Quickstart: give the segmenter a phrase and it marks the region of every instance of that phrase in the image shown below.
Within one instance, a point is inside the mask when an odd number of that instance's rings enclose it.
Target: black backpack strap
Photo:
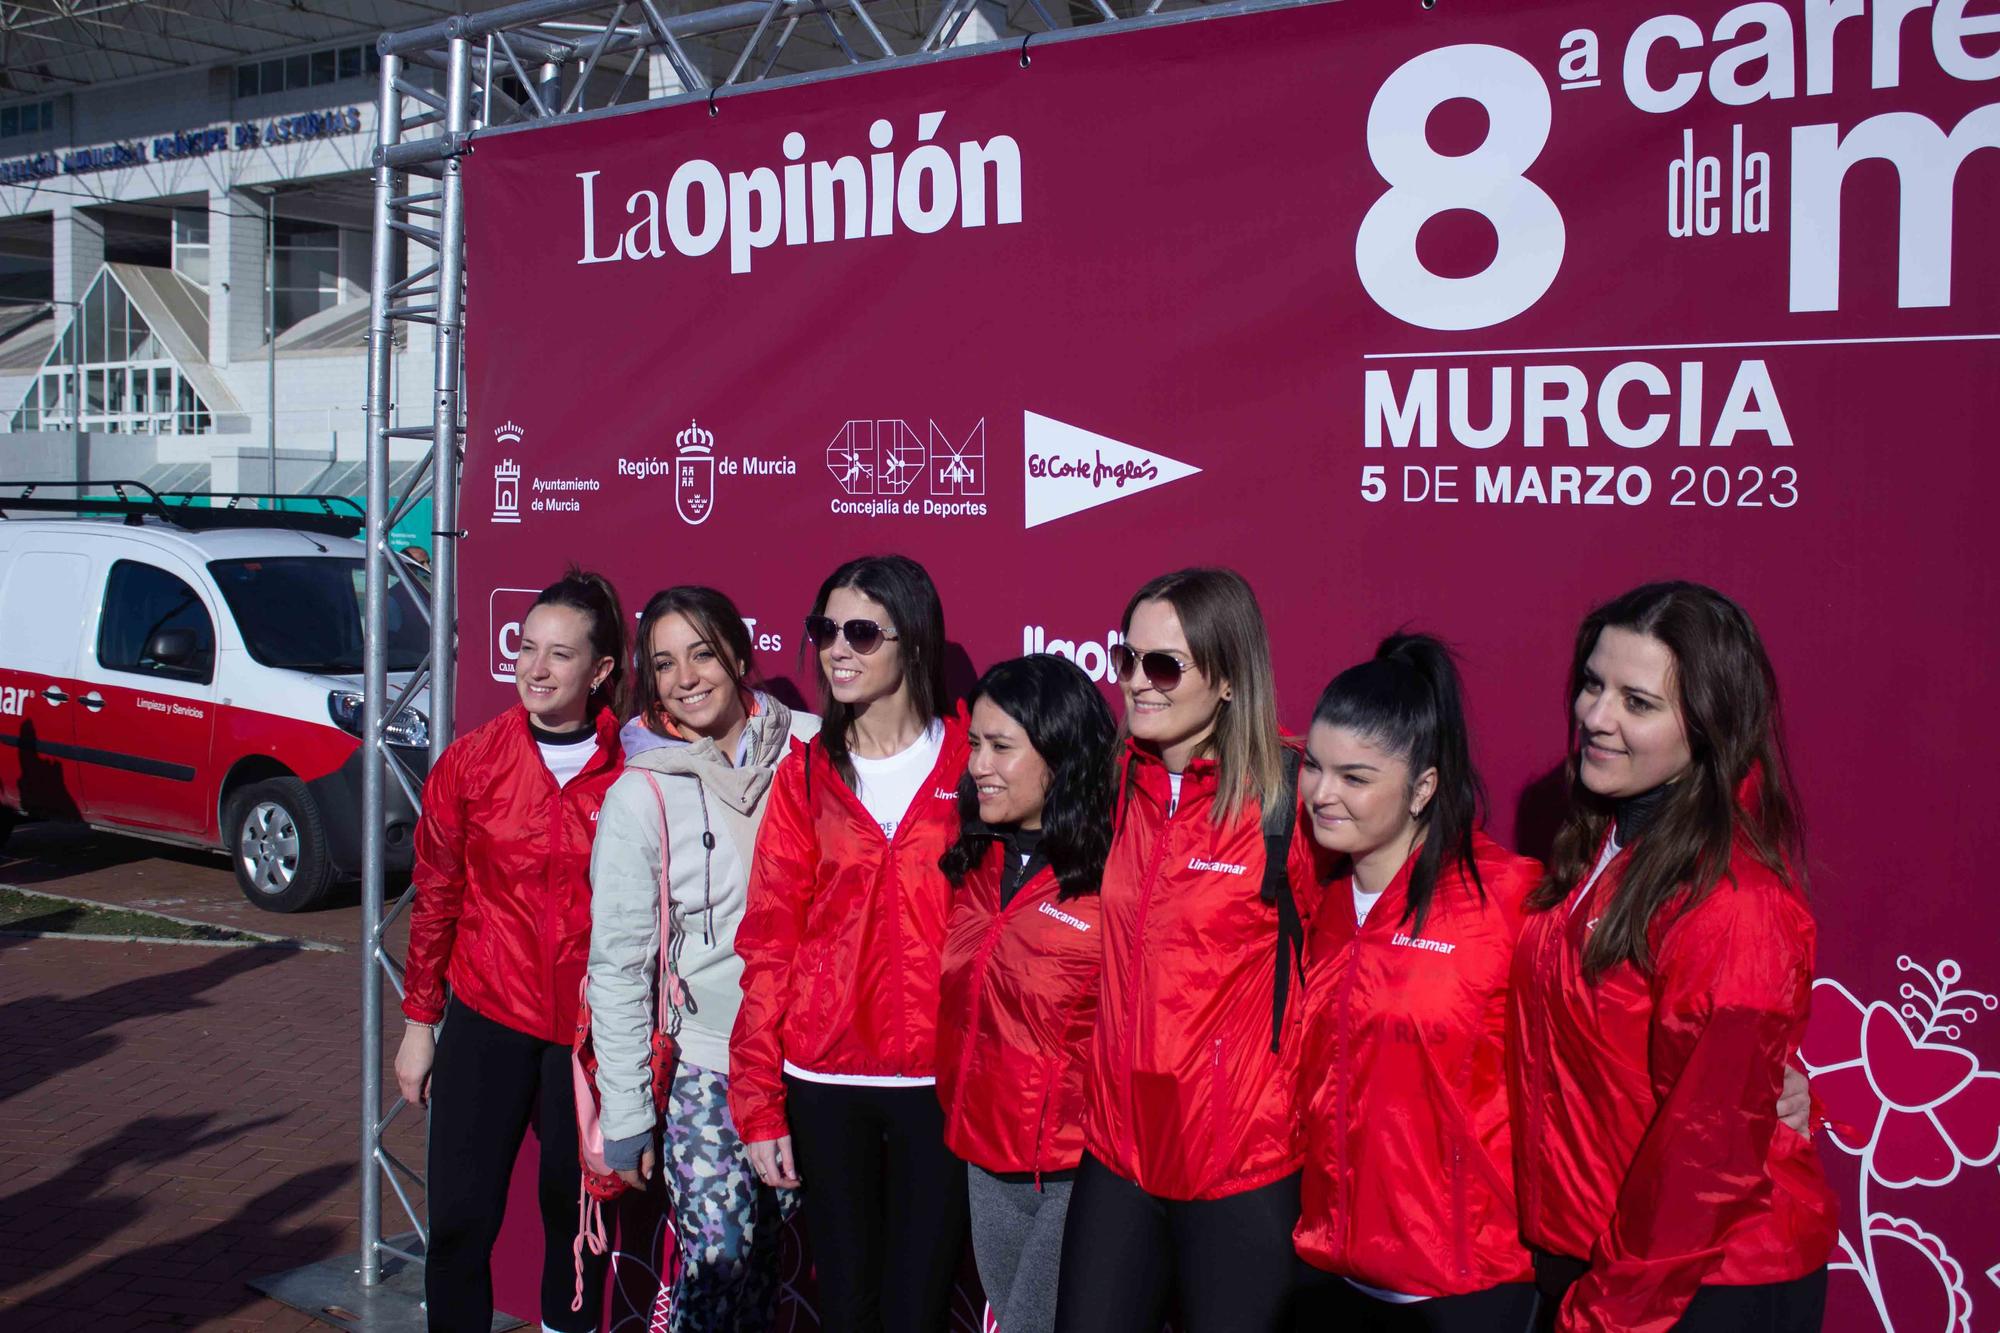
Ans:
[[[1277,907],[1278,919],[1274,978],[1271,1051],[1280,1051],[1284,1015],[1294,971],[1303,990],[1305,931],[1288,877],[1289,854],[1296,827],[1298,781],[1301,758],[1299,752],[1287,746],[1281,751],[1282,777],[1279,799],[1263,813],[1262,828],[1266,854],[1261,896]]]

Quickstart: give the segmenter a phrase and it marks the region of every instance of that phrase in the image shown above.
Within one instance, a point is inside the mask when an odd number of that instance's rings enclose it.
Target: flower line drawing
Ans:
[[[1832,1271],[1854,1273],[1869,1296],[1885,1333],[1971,1333],[1973,1306],[1962,1265],[1942,1239],[1916,1219],[1870,1208],[1874,1187],[1899,1191],[1948,1185],[1967,1167],[1984,1167],[2000,1159],[2000,1071],[1982,1071],[1974,1054],[1954,1044],[1980,1015],[2000,1009],[2000,997],[1964,984],[1961,964],[1945,958],[1933,970],[1903,954],[1895,967],[1913,978],[1899,986],[1900,1005],[1881,1000],[1864,1003],[1836,979],[1815,981],[1813,1015],[1800,1056],[1823,1111],[1827,1136],[1842,1153],[1857,1159],[1858,1231],[1843,1226]],[[1898,1327],[1896,1315],[1935,1310],[1943,1322],[1924,1328]]]

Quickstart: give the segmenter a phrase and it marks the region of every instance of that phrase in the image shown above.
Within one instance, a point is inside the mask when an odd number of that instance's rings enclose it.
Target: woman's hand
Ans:
[[[1798,1134],[1811,1138],[1811,1129],[1809,1122],[1811,1098],[1807,1076],[1788,1062],[1785,1067],[1782,1090],[1775,1109],[1781,1123]]]
[[[799,1188],[802,1182],[797,1175],[791,1136],[785,1135],[773,1140],[751,1141],[745,1146],[753,1171],[760,1182],[770,1186],[786,1188]]]
[[[412,1022],[407,1027],[394,1063],[394,1071],[399,1092],[405,1101],[413,1105],[427,1105],[431,1072],[435,1057],[435,1031],[430,1025]]]
[[[649,1145],[643,1150],[639,1164],[636,1168],[616,1170],[616,1175],[629,1186],[642,1189],[652,1177],[656,1162],[654,1151]]]

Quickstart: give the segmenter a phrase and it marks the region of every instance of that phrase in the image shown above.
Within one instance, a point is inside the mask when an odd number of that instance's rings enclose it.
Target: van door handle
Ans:
[[[44,701],[55,706],[59,706],[69,701],[70,696],[58,687],[52,685],[45,688],[41,695]]]
[[[94,713],[100,711],[104,708],[106,701],[97,691],[93,690],[83,696],[80,701],[85,708]]]

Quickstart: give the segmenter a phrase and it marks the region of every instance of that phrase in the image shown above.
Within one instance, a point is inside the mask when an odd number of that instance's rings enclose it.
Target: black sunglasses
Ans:
[[[840,623],[822,615],[811,615],[805,618],[804,626],[806,635],[816,649],[823,650],[831,646],[837,636],[842,636],[856,653],[864,655],[871,654],[885,641],[896,641],[900,636],[871,620],[857,618]]]
[[[1139,654],[1123,643],[1111,647],[1111,662],[1118,678],[1122,681],[1130,681],[1136,671],[1142,671],[1147,681],[1162,693],[1172,692],[1179,685],[1190,668],[1175,657],[1163,651],[1152,651]]]

